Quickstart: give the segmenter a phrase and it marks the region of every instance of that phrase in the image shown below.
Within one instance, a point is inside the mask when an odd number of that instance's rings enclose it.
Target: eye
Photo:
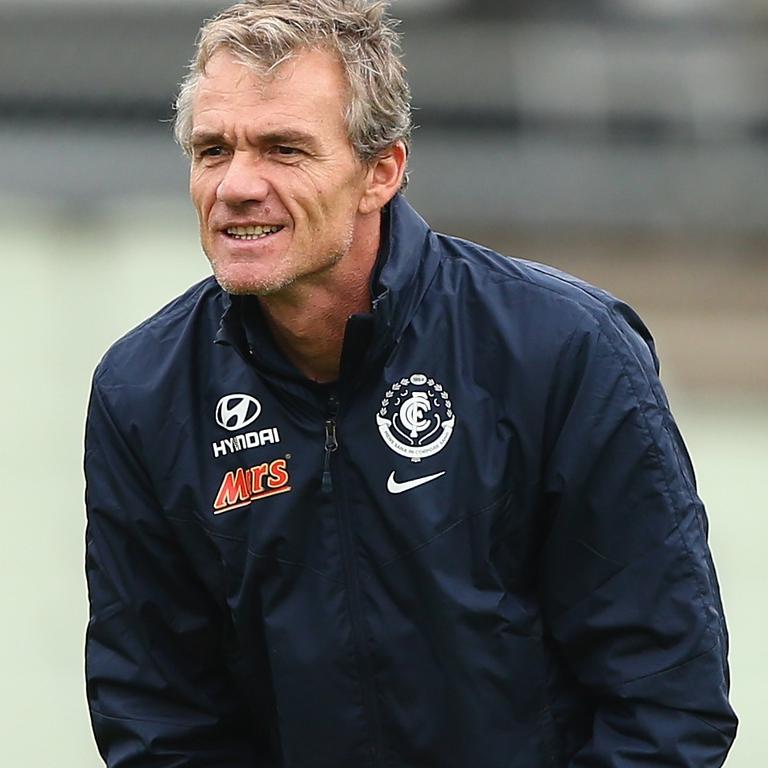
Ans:
[[[194,148],[193,153],[194,160],[201,163],[206,162],[211,162],[225,156],[227,149],[221,145],[212,145],[210,146],[203,146],[198,148]]]
[[[284,145],[278,145],[274,147],[274,152],[278,155],[282,157],[295,157],[301,155],[302,151],[295,147]]]

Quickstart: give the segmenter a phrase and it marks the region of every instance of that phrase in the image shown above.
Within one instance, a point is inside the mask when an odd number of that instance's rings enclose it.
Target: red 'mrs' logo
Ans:
[[[274,495],[290,491],[289,476],[285,459],[278,459],[271,462],[261,464],[248,469],[239,468],[234,471],[228,471],[224,477],[214,503],[214,514],[221,514],[248,505],[254,501]]]

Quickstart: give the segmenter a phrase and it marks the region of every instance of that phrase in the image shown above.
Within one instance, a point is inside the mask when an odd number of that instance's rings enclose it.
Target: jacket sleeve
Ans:
[[[87,692],[93,728],[100,753],[110,768],[183,768],[213,767],[242,768],[263,765],[245,734],[244,708],[230,685],[221,650],[224,618],[213,597],[207,593],[177,546],[155,498],[146,471],[114,417],[95,378],[88,413],[85,454],[87,523],[86,564],[91,615],[86,636]]]
[[[568,768],[635,768],[652,765],[686,768],[720,767],[735,735],[737,721],[728,701],[727,634],[715,572],[707,544],[707,520],[697,493],[692,468],[657,377],[658,365],[650,335],[634,313],[622,304],[604,322],[597,324],[568,349],[553,400],[554,429],[545,477],[549,526],[542,564],[543,603],[548,630],[572,672],[595,704],[591,740],[573,756]]]

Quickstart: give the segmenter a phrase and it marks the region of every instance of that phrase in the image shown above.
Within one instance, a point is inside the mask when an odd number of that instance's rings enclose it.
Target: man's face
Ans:
[[[348,91],[340,63],[328,53],[320,51],[302,52],[281,67],[275,75],[264,78],[238,62],[228,51],[220,51],[211,58],[193,101],[192,159],[190,193],[198,214],[203,248],[223,289],[235,294],[273,295],[285,289],[319,280],[354,247],[360,215],[359,204],[371,174],[360,161],[349,142],[343,117]]]

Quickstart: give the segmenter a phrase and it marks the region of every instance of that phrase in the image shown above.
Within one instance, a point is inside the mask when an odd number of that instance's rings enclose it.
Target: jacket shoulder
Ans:
[[[518,293],[538,293],[543,301],[548,297],[552,300],[560,300],[581,308],[589,314],[599,314],[614,307],[619,301],[614,295],[579,278],[551,266],[499,253],[477,243],[446,235],[437,235],[448,264],[460,269],[463,268],[485,283],[500,285],[505,292],[514,291]]]
[[[618,347],[640,353],[657,370],[658,364],[653,337],[643,321],[633,308],[609,292],[568,273],[547,265],[500,254],[482,245],[450,236],[438,235],[448,273],[448,282],[459,281],[465,285],[463,290],[475,293],[481,302],[503,308],[508,315],[512,306],[523,307],[528,326],[538,328],[540,342],[549,334],[553,339],[595,332],[608,335]]]
[[[124,335],[110,346],[96,367],[93,381],[106,385],[139,383],[143,381],[150,370],[168,359],[170,352],[186,340],[201,334],[209,336],[212,344],[224,307],[224,294],[213,277],[208,277],[192,286]]]

